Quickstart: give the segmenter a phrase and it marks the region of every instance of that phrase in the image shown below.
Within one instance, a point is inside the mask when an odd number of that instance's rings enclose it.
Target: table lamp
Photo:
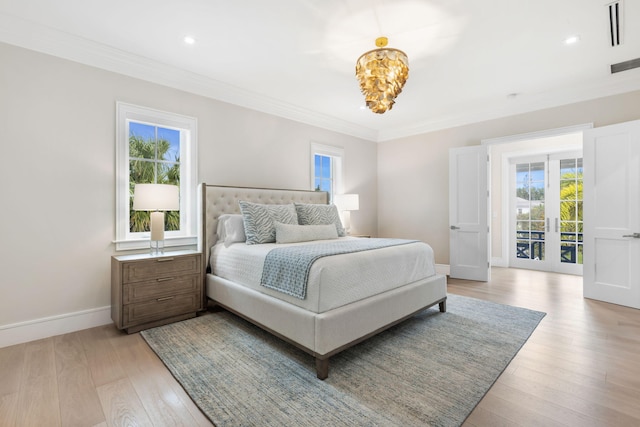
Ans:
[[[179,210],[179,187],[174,185],[162,184],[135,184],[134,191],[133,209],[141,211],[150,211],[150,247],[152,253],[164,252],[164,211]]]
[[[350,212],[359,210],[359,194],[339,194],[334,196],[334,202],[338,209],[342,211],[343,215],[343,225],[347,234],[349,234],[350,228]]]

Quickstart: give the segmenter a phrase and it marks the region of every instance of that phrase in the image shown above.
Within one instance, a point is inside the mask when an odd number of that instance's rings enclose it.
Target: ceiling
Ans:
[[[640,68],[611,74],[610,65],[640,57],[640,0],[621,0],[622,45],[611,47],[607,0],[241,0],[121,0],[99,1],[75,0],[0,0],[0,41],[32,49],[306,123],[373,141],[384,141],[431,131],[640,89]],[[375,39],[382,35],[388,37],[390,46],[406,51],[410,65],[409,79],[392,110],[380,115],[363,108],[364,101],[354,74],[355,62],[362,53],[375,48]],[[576,34],[581,40],[569,46],[563,40]],[[196,39],[191,46],[184,42],[185,35]]]

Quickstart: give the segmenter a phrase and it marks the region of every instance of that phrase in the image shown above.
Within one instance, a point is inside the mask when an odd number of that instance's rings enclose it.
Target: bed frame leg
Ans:
[[[321,380],[325,380],[328,376],[329,363],[329,359],[328,358],[324,359],[321,359],[316,357],[316,364],[317,378]]]
[[[444,313],[445,311],[446,313],[446,299],[439,303],[439,311]]]

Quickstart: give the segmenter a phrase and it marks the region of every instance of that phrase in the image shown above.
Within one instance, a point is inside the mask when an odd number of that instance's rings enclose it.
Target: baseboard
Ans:
[[[450,272],[450,265],[446,264],[436,264],[435,266],[437,275],[438,274],[440,274],[444,275],[449,276]]]
[[[105,307],[81,311],[23,322],[0,326],[0,348],[31,341],[72,332],[111,323],[111,313],[110,306]],[[436,273],[449,276],[450,271],[450,266],[447,264],[436,264]],[[497,264],[492,260],[493,265],[498,266],[502,266]]]
[[[495,257],[491,259],[491,266],[494,267],[505,267],[505,268],[509,266],[508,260],[504,258],[500,257]]]
[[[0,348],[31,341],[72,332],[111,323],[111,310],[110,306],[70,313],[6,325],[0,326]]]

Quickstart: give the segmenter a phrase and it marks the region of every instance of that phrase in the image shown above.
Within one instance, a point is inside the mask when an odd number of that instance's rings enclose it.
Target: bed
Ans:
[[[349,236],[309,242],[287,241],[283,243],[246,244],[217,234],[230,227],[219,227],[220,218],[227,224],[235,223],[241,215],[240,205],[275,208],[287,206],[325,210],[332,208],[327,203],[327,193],[313,191],[235,187],[201,184],[201,244],[206,262],[204,275],[207,304],[216,305],[236,314],[312,355],[315,359],[317,377],[322,380],[328,377],[330,357],[404,320],[425,309],[438,304],[441,312],[446,312],[446,277],[435,273],[432,248],[425,243],[414,241],[391,242],[390,246],[317,258],[308,272],[308,280],[303,299],[294,292],[261,286],[260,280],[266,280],[263,272],[251,262],[254,257],[267,268],[266,258],[274,253],[271,249],[304,246],[293,250],[307,250],[325,241],[338,242],[342,245],[375,245],[383,239],[361,239]],[[282,236],[288,235],[281,230],[299,230],[300,226],[290,226],[277,223]],[[317,226],[321,236],[331,226]],[[243,237],[250,240],[256,236]],[[302,227],[306,231],[313,227]]]

